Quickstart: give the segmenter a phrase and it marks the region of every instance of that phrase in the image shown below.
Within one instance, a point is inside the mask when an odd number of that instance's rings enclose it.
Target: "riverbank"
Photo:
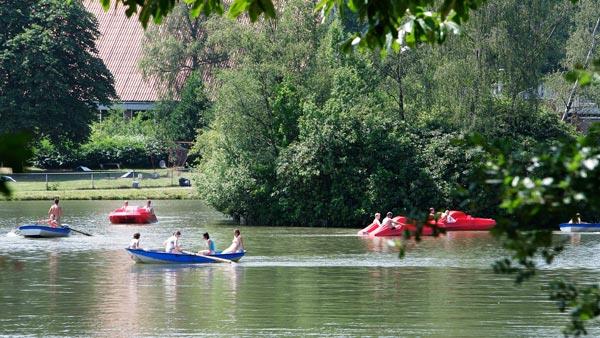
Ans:
[[[198,199],[197,189],[190,187],[159,187],[157,188],[134,188],[112,189],[88,189],[66,190],[37,190],[37,191],[13,189],[9,200],[49,200],[58,197],[63,200],[112,200],[127,199],[136,200],[151,199],[155,200],[166,199]]]

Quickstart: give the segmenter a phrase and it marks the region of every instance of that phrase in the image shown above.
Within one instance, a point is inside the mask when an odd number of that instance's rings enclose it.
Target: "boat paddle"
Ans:
[[[69,226],[62,226],[63,228],[67,228],[71,230],[72,231],[88,236],[92,236],[94,235],[78,230],[73,228]]]
[[[222,262],[224,263],[237,264],[237,263],[231,260],[226,259],[218,257],[211,256],[194,253],[186,251],[182,251],[182,253],[186,254],[193,255],[209,259],[216,261]]]

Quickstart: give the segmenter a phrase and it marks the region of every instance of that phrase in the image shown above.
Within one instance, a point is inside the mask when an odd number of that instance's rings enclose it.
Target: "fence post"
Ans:
[[[91,173],[91,179],[92,189],[95,189],[94,184],[94,175],[95,174]]]
[[[49,190],[48,183],[48,175],[46,172],[45,177],[46,188],[47,192]]]

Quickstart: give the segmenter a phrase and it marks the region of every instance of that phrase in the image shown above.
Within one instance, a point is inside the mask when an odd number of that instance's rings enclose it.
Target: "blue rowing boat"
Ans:
[[[232,261],[237,262],[244,256],[245,252],[223,254],[219,253],[214,255],[206,255],[206,256],[189,253],[184,253],[180,254],[174,253],[169,253],[159,250],[131,249],[126,247],[126,249],[131,255],[132,259],[138,263],[166,263],[189,264],[196,264],[215,263]]]
[[[600,223],[561,223],[560,226],[561,231],[566,232],[600,232]]]
[[[53,227],[36,224],[30,224],[18,227],[19,232],[25,237],[36,238],[44,238],[65,237],[69,236],[72,230],[67,226]]]

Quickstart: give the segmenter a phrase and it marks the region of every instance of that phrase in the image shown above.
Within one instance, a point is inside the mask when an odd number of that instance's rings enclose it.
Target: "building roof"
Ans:
[[[159,97],[157,87],[154,81],[144,78],[139,67],[139,61],[142,56],[142,43],[144,36],[144,30],[136,17],[127,18],[124,7],[120,6],[115,9],[113,5],[106,13],[99,0],[84,0],[83,4],[97,19],[99,23],[98,29],[101,34],[96,42],[100,57],[114,77],[116,92],[121,101],[132,101],[136,102],[143,101],[157,101]]]

